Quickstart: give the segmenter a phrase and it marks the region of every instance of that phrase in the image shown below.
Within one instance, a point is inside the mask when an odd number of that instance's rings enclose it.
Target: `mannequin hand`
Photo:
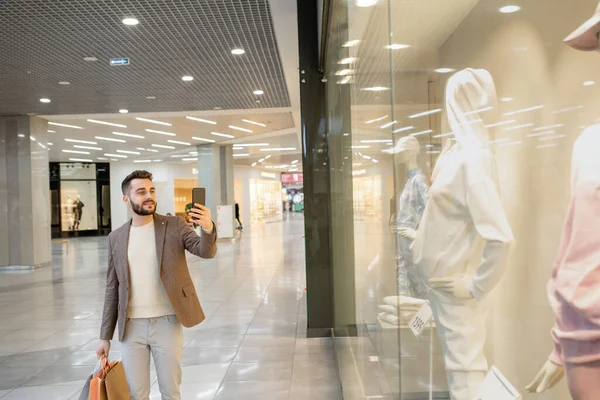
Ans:
[[[457,299],[466,300],[475,298],[469,289],[469,281],[464,279],[446,278],[433,278],[429,280],[429,282],[432,288],[437,291],[453,296]]]
[[[398,231],[400,235],[400,236],[408,238],[412,240],[415,240],[416,236],[416,231],[412,229],[408,228],[403,228]]]
[[[534,379],[526,388],[527,391],[531,393],[541,393],[553,387],[561,380],[564,375],[564,367],[547,360],[542,368]]]

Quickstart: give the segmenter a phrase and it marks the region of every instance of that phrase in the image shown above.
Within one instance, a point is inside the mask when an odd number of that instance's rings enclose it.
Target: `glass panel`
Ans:
[[[258,222],[266,222],[278,220],[282,218],[281,184],[282,182],[265,180],[249,179],[250,199],[250,213],[251,223]]]
[[[495,0],[473,0],[408,2],[396,0],[334,0],[326,66],[329,120],[332,191],[341,190],[353,203],[353,218],[345,231],[336,225],[332,230],[333,253],[337,255],[353,223],[354,257],[351,267],[335,265],[334,269],[354,272],[357,337],[335,339],[345,398],[475,399],[492,365],[524,399],[536,398],[525,390],[555,348],[551,333],[554,320],[559,350],[550,356],[555,362],[564,357],[571,363],[599,358],[589,350],[599,340],[600,324],[592,315],[597,309],[595,300],[583,305],[578,296],[596,291],[596,262],[575,263],[582,254],[596,260],[596,244],[580,247],[595,235],[596,201],[588,197],[600,186],[597,160],[600,149],[598,121],[600,62],[597,52],[582,52],[563,43],[566,36],[594,15],[598,1],[582,0],[576,5],[556,0],[507,3]],[[424,302],[430,305],[433,316],[418,337],[407,326]],[[598,19],[593,19],[581,30],[584,40],[573,45],[598,50]],[[344,139],[351,140],[352,186],[343,185]],[[543,397],[552,400],[571,398],[564,379]],[[342,314],[352,307],[348,302],[335,306]],[[582,207],[590,206],[587,216],[580,215]],[[342,146],[335,146],[338,134],[342,134]],[[558,258],[561,236],[565,245]]]
[[[98,230],[96,187],[96,181],[61,181],[61,207],[62,231]]]

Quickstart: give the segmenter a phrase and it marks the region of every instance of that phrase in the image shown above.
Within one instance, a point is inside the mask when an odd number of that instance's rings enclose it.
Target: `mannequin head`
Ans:
[[[411,136],[407,136],[398,140],[393,148],[384,151],[395,155],[394,159],[396,163],[403,164],[407,164],[411,168],[417,166],[417,157],[420,151],[420,146],[418,141],[415,137]]]
[[[464,148],[469,148],[487,146],[490,140],[489,134],[485,126],[487,119],[493,117],[492,109],[496,107],[497,102],[495,86],[489,71],[469,68],[458,72],[449,79],[446,88],[446,105],[449,124],[458,144]]]

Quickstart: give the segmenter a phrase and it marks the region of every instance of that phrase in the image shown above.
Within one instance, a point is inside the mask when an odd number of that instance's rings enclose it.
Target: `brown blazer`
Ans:
[[[172,306],[180,322],[186,327],[191,327],[203,322],[205,316],[198,299],[186,262],[185,250],[199,257],[206,258],[213,258],[216,254],[217,248],[216,244],[217,234],[215,225],[212,233],[208,234],[202,230],[201,236],[197,235],[182,218],[155,214],[154,218],[156,247],[161,280],[170,300]],[[129,281],[128,246],[131,221],[109,234],[108,269],[100,339],[111,341],[118,321],[119,333],[119,340],[123,340],[125,331],[126,315],[129,299]]]

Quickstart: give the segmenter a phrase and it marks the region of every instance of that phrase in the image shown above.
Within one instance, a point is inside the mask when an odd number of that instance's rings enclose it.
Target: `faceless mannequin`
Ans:
[[[405,165],[408,172],[408,179],[401,193],[397,196],[396,217],[394,223],[394,228],[396,232],[396,266],[398,290],[398,295],[426,299],[426,289],[424,283],[415,270],[410,247],[416,236],[416,231],[422,216],[425,206],[428,188],[427,181],[422,171],[418,166],[417,159],[420,149],[419,141],[411,135],[398,140],[394,148],[389,151],[394,154],[394,160],[397,165]]]
[[[486,338],[486,322],[487,310],[485,297],[497,284],[506,269],[510,246],[514,240],[499,197],[495,161],[489,145],[489,135],[482,119],[487,115],[479,114],[479,110],[496,104],[495,86],[491,76],[486,70],[466,69],[457,73],[449,79],[446,89],[446,107],[448,118],[456,143],[447,145],[435,168],[426,208],[412,247],[416,268],[428,287],[428,295],[442,348],[451,398],[455,400],[473,400],[489,368],[483,352]]]
[[[595,125],[586,129],[577,140],[574,146],[572,159],[571,202],[563,233],[558,257],[554,267],[552,277],[548,283],[548,296],[556,316],[556,321],[552,332],[555,343],[555,349],[532,382],[526,389],[530,392],[541,393],[551,388],[560,381],[566,372],[570,393],[574,400],[595,400],[600,398],[600,307],[600,268],[597,261],[600,256],[600,209],[598,205],[597,190],[600,185],[600,161],[597,156],[600,151],[600,125]],[[568,45],[578,50],[591,51],[600,49],[600,3],[594,15],[564,40]]]

